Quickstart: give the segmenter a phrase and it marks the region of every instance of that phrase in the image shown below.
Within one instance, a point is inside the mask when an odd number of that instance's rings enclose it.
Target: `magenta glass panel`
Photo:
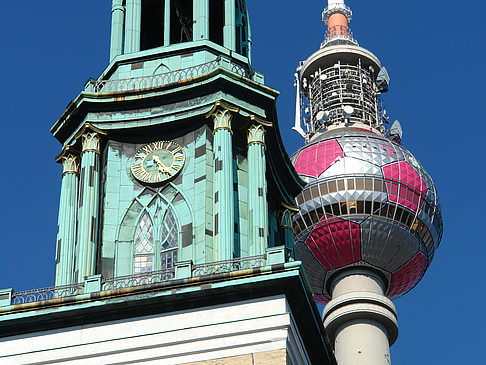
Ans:
[[[382,169],[385,177],[392,180],[399,181],[420,191],[425,195],[427,194],[427,188],[425,182],[421,178],[416,171],[408,162],[404,161],[398,161],[400,162],[393,163],[383,167]]]
[[[331,221],[321,221],[315,228],[306,240],[306,244],[319,262],[328,270],[345,266],[359,261],[361,259],[360,224],[339,219],[334,219]]]
[[[314,256],[321,264],[326,270],[331,270],[332,266],[327,260],[325,256],[321,252],[318,247],[311,234],[306,240],[306,244],[309,249],[313,254]]]
[[[398,188],[397,188],[395,183],[392,183],[387,181],[386,184],[388,192],[388,200],[391,202],[395,202],[416,212],[418,210],[418,197],[416,198],[417,202],[417,203],[414,203],[404,198],[405,196],[407,194],[403,193],[404,197],[398,196],[397,197]],[[401,194],[404,190],[403,186],[400,190]]]
[[[388,296],[392,297],[397,296],[406,292],[416,285],[422,276],[425,270],[426,263],[426,259],[424,255],[419,252],[404,266],[392,274],[392,278],[389,291]]]
[[[342,148],[336,140],[329,140],[311,146],[301,151],[294,164],[297,172],[300,174],[317,178],[335,162],[344,156]]]

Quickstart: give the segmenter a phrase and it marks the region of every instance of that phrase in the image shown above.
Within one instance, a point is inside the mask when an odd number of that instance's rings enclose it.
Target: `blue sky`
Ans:
[[[486,7],[483,1],[457,8],[457,3],[448,0],[413,2],[375,0],[365,1],[347,0],[354,12],[352,30],[360,44],[375,53],[387,68],[391,77],[390,92],[383,97],[391,118],[400,120],[404,129],[403,144],[422,162],[434,179],[442,202],[444,225],[444,238],[429,271],[413,291],[396,301],[399,318],[400,335],[392,350],[392,364],[478,364],[484,362],[485,350],[483,343],[486,324],[486,304],[484,259],[486,255],[486,240],[480,228],[486,219],[484,196],[481,192],[486,180],[483,142],[486,129],[484,86],[485,26],[477,14],[484,14]],[[13,287],[17,290],[49,286],[53,283],[56,227],[60,182],[60,166],[53,162],[61,147],[48,130],[62,113],[70,100],[75,98],[89,77],[97,77],[108,64],[110,15],[110,0],[87,0],[82,2],[51,0],[50,1],[4,2],[0,16],[2,86],[0,87],[2,139],[0,151],[2,157],[0,225],[1,229],[0,288]],[[266,84],[280,91],[278,106],[280,127],[288,152],[293,153],[304,141],[291,130],[294,110],[293,74],[298,63],[318,49],[324,33],[320,19],[325,0],[291,1],[258,1],[248,0],[254,43],[253,66],[266,74]]]

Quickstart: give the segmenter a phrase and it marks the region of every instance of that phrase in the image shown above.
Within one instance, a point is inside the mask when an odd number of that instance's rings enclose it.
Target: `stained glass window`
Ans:
[[[178,237],[179,235],[177,223],[175,216],[171,208],[169,208],[166,213],[162,227],[161,240],[161,270],[172,269],[177,259]]]
[[[153,226],[152,221],[148,213],[146,211],[142,216],[137,227],[135,238],[135,273],[140,273],[149,272],[153,271],[154,251],[154,245]]]

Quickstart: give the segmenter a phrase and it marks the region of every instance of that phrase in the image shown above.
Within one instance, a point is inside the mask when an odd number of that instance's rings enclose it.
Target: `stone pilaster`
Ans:
[[[74,154],[70,153],[68,146],[58,158],[58,162],[62,162],[63,169],[61,187],[60,201],[58,223],[55,277],[55,285],[59,286],[72,284],[74,281],[74,262],[76,242],[76,229],[77,207],[78,191],[79,169],[79,158]]]
[[[97,132],[86,129],[82,135],[82,151],[80,177],[80,184],[78,204],[78,228],[76,258],[76,278],[77,282],[82,282],[86,276],[90,276],[95,274],[96,266],[96,258],[99,205],[100,149],[101,135]]]
[[[252,124],[248,130],[248,137],[247,141],[248,145],[248,208],[249,212],[248,216],[249,222],[249,256],[263,255],[268,245],[268,215],[267,192],[266,167],[265,144],[265,129],[263,124],[259,123],[253,117],[252,120],[257,123]]]
[[[123,5],[123,0],[112,0],[112,18],[111,37],[110,58],[110,62],[117,56],[122,54],[123,50],[123,37],[125,17],[125,8]]]
[[[238,112],[239,110],[226,105],[218,101],[213,108],[207,115],[208,118],[212,117],[214,125],[214,139],[213,143],[214,155],[214,180],[213,184],[214,200],[214,210],[213,208],[214,222],[215,246],[216,250],[214,260],[228,260],[233,258],[234,252],[234,224],[235,226],[234,211],[235,208],[234,197],[233,156],[231,122],[233,117],[232,113]]]

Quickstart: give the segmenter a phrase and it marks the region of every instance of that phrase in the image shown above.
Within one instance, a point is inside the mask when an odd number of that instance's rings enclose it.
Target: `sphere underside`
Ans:
[[[303,147],[291,157],[297,171],[308,184],[295,200],[302,210],[294,216],[295,248],[295,258],[303,261],[311,287],[318,301],[326,302],[330,295],[329,284],[334,274],[349,267],[367,267],[381,273],[386,285],[386,296],[395,298],[407,292],[419,282],[431,262],[442,237],[442,221],[436,189],[431,178],[423,167],[407,149],[379,135],[355,128],[347,128],[328,132],[316,141]]]

